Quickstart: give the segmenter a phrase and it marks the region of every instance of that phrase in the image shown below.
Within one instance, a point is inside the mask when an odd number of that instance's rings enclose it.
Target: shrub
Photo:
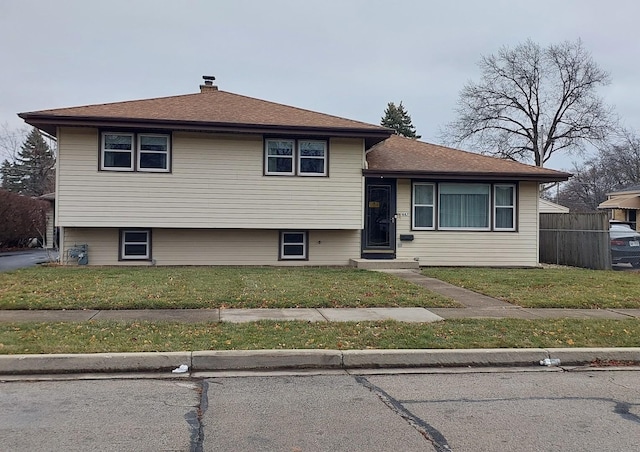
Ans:
[[[40,238],[44,237],[46,226],[46,213],[49,207],[48,202],[38,199],[18,194],[5,190],[0,189],[0,248],[26,247],[31,242],[33,238]]]

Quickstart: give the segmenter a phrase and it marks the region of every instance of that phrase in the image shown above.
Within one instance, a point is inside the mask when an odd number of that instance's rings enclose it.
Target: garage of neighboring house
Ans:
[[[615,192],[611,192],[607,194],[608,199],[598,206],[599,209],[606,209],[610,211],[610,219],[628,223],[636,230],[638,230],[637,216],[640,209],[640,186],[633,186],[623,190]]]

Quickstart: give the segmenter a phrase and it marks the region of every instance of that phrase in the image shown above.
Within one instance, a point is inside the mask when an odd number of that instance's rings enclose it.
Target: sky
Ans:
[[[171,0],[0,0],[0,124],[14,131],[25,125],[16,115],[20,112],[184,94],[198,92],[203,75],[214,75],[221,90],[375,124],[379,123],[388,102],[403,103],[423,141],[441,143],[441,129],[455,118],[456,101],[465,83],[479,80],[479,58],[497,53],[502,46],[513,47],[529,39],[543,46],[580,38],[599,66],[610,74],[612,83],[598,92],[607,104],[613,106],[625,126],[640,131],[640,30],[640,2],[633,0],[540,0],[535,2],[520,0]],[[584,157],[561,155],[551,158],[546,167],[569,170]]]

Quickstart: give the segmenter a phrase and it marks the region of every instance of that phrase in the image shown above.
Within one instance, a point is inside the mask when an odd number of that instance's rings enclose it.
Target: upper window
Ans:
[[[123,171],[168,172],[170,167],[170,135],[114,132],[104,132],[101,137],[100,170]]]
[[[434,184],[426,183],[415,183],[413,186],[413,229],[434,229],[435,208],[434,207]]]
[[[439,229],[455,229],[488,230],[490,227],[490,184],[466,184],[444,183],[439,185]]]
[[[151,234],[150,230],[121,230],[120,259],[123,260],[149,260],[151,257]]]
[[[322,140],[267,139],[265,142],[265,175],[288,175],[311,176],[326,176],[328,168],[327,161],[327,142]]]
[[[101,151],[102,161],[101,168],[128,171],[133,171],[134,156],[134,135],[130,133],[103,133],[102,138],[102,153]]]
[[[167,171],[169,167],[168,165],[169,155],[169,137],[166,135],[156,135],[138,134],[138,169],[141,171]]]
[[[495,227],[496,230],[515,230],[515,219],[516,215],[515,200],[515,185],[495,185],[494,190]]]
[[[266,164],[267,174],[286,175],[294,175],[294,140],[266,140]]]
[[[325,141],[307,140],[300,140],[298,143],[298,171],[300,175],[323,176],[327,174],[326,155],[326,147],[327,143]]]

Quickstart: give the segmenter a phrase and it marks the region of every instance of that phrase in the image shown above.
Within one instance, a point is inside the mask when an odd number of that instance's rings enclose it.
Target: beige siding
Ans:
[[[538,266],[538,183],[520,183],[518,205],[518,232],[478,232],[456,231],[411,231],[411,180],[398,180],[398,200],[397,211],[399,215],[397,225],[397,234],[414,234],[414,242],[397,242],[397,257],[402,258],[418,259],[421,266]]]
[[[160,173],[98,171],[98,130],[61,128],[59,132],[58,223],[63,226],[90,227],[230,228],[275,229],[295,228],[314,229],[362,229],[363,181],[361,172],[363,163],[363,139],[330,139],[329,177],[263,176],[263,142],[260,136],[228,136],[177,132],[173,134],[172,173]]]
[[[46,215],[46,228],[45,235],[44,248],[49,249],[54,248],[54,209],[52,202],[47,210]]]
[[[279,231],[274,230],[210,229],[153,229],[152,234],[152,257],[157,265],[281,265],[286,266],[323,265],[348,265],[350,258],[358,257],[360,252],[360,232],[351,230],[317,230],[309,231],[309,261],[279,261]],[[64,262],[74,264],[73,260],[68,260],[68,250],[76,245],[88,244],[89,265],[152,265],[147,261],[118,261],[118,250],[119,230],[115,228],[65,228],[64,255]]]

